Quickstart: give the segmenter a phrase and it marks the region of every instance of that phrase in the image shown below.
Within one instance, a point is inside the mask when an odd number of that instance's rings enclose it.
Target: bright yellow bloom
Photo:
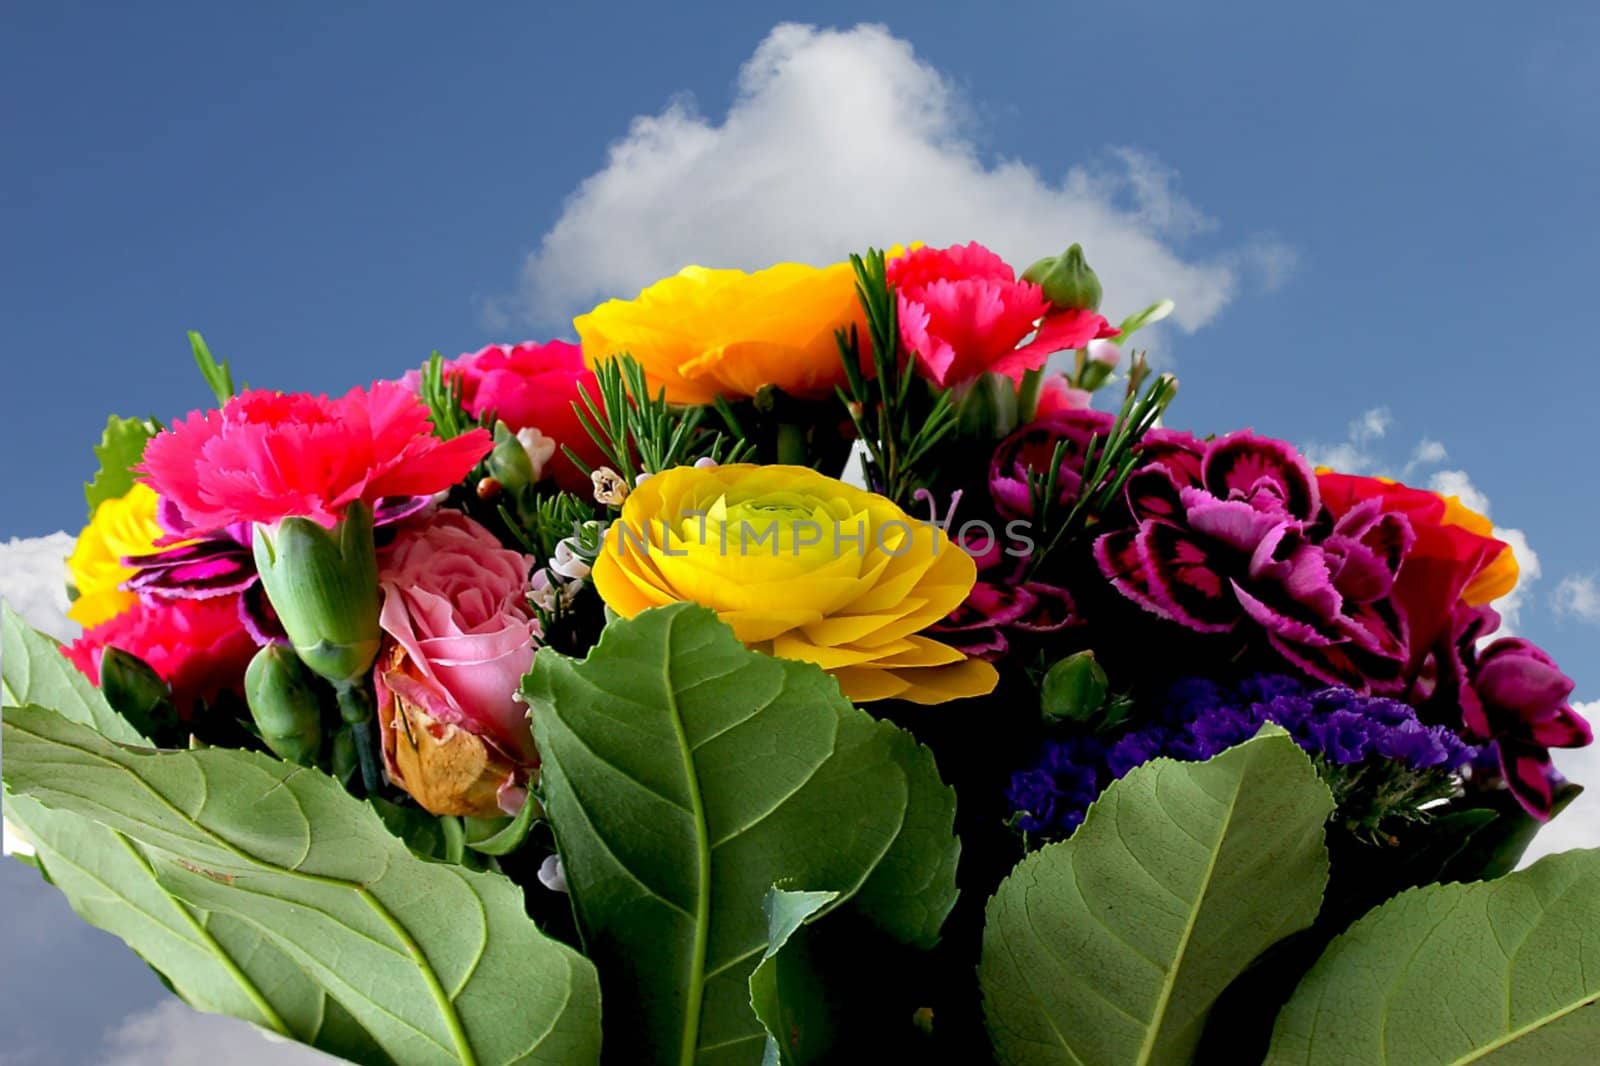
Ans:
[[[641,365],[653,393],[664,388],[669,403],[704,404],[720,396],[731,399],[753,396],[768,384],[796,396],[818,397],[830,394],[845,378],[834,331],[856,324],[865,345],[866,325],[856,297],[854,271],[848,262],[819,269],[797,263],[782,263],[754,273],[691,266],[648,287],[633,301],[612,299],[573,321],[591,368],[626,352]]]
[[[846,697],[859,701],[893,698],[931,704],[991,692],[998,678],[994,667],[921,634],[962,604],[976,581],[976,564],[937,527],[911,518],[891,501],[802,467],[736,464],[702,469],[681,467],[651,477],[629,495],[618,520],[609,527],[591,576],[605,603],[623,617],[677,601],[694,601],[713,609],[746,645],[775,656],[813,662],[834,676]]]
[[[1514,589],[1519,578],[1520,569],[1511,546],[1507,544],[1494,560],[1477,573],[1462,592],[1462,601],[1470,605],[1482,605],[1504,596]],[[1441,496],[1445,503],[1444,523],[1457,526],[1479,536],[1494,539],[1494,527],[1489,519],[1465,506],[1458,496]]]
[[[136,572],[122,564],[123,557],[150,553],[163,532],[156,520],[158,494],[142,483],[137,483],[122,497],[104,500],[97,506],[89,523],[80,534],[68,562],[71,579],[79,594],[68,610],[69,617],[87,628],[114,617],[133,606],[138,597],[120,586]]]

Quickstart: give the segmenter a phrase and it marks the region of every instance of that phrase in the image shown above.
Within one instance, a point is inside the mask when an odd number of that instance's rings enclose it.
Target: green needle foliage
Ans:
[[[1081,492],[1064,510],[1058,503],[1058,477],[1068,443],[1059,441],[1046,471],[1035,471],[1030,485],[1033,513],[1040,522],[1035,537],[1039,545],[1030,562],[1030,573],[1036,573],[1056,550],[1083,535],[1100,514],[1111,508],[1138,463],[1137,447],[1176,394],[1176,378],[1164,374],[1155,378],[1146,391],[1128,394],[1108,434],[1093,436],[1085,450]]]
[[[631,483],[639,473],[655,473],[707,457],[717,462],[739,462],[749,457],[750,445],[739,437],[738,421],[725,400],[712,407],[671,405],[666,401],[664,387],[652,395],[642,366],[627,353],[621,353],[595,367],[599,396],[593,397],[580,385],[580,400],[573,405],[581,423],[609,466]],[[705,424],[708,410],[717,412],[731,431],[728,435]],[[593,471],[572,449],[563,444],[564,453],[584,472]]]
[[[858,330],[854,327],[836,333],[847,380],[837,392],[866,448],[865,469],[868,485],[904,506],[926,481],[917,473],[917,464],[957,428],[958,418],[948,391],[941,391],[932,401],[910,358],[901,349],[897,298],[887,279],[885,253],[870,249],[865,256],[851,255],[851,262],[856,274],[856,292],[868,323],[872,374],[870,380],[863,372],[864,355]]]

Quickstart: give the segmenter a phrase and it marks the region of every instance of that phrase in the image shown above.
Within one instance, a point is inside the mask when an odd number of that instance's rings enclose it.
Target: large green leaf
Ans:
[[[836,893],[835,908],[860,891],[869,917],[881,928],[911,940],[928,940],[954,900],[952,803],[927,754],[890,723],[876,721],[843,699],[835,682],[812,665],[775,659],[744,649],[725,625],[703,608],[681,603],[611,623],[587,659],[579,663],[542,649],[525,687],[543,763],[541,793],[554,829],[587,947],[603,973],[608,995],[638,1012],[607,1035],[607,1053],[627,1062],[759,1063],[767,1034],[751,1009],[748,979],[770,942],[762,901],[775,884],[794,891]]]
[[[111,415],[108,420],[101,442],[93,449],[99,465],[94,476],[84,487],[88,513],[91,519],[100,502],[126,495],[134,485],[133,467],[139,463],[148,442],[157,430],[148,419],[127,418]]]
[[[764,903],[769,929],[769,944],[749,979],[751,1006],[767,1033],[764,1066],[787,1066],[820,1061],[830,1045],[829,1021],[830,1007],[819,975],[812,963],[800,928],[838,898],[834,892],[797,892],[771,888]]]
[[[166,752],[120,746],[50,711],[27,706],[7,711],[3,724],[5,782],[12,792],[92,819],[138,843],[160,887],[200,911],[229,916],[272,944],[333,997],[390,1059],[406,1063],[581,1063],[599,1058],[598,979],[590,962],[541,933],[525,913],[520,889],[504,877],[421,860],[386,830],[375,812],[322,773],[232,748]]]
[[[45,873],[83,920],[120,938],[163,976],[175,992],[197,1009],[239,1017],[345,1059],[365,1063],[391,1062],[352,1018],[253,926],[225,914],[196,911],[174,897],[160,884],[152,859],[127,838],[75,813],[49,810],[26,796],[6,797],[6,818],[25,832]]]
[[[1127,1066],[1188,1062],[1213,1002],[1261,951],[1315,919],[1329,872],[1322,827],[1334,808],[1331,795],[1304,754],[1284,732],[1270,730],[1201,764],[1159,759],[1141,766],[1106,790],[1071,839],[1041,849],[1020,862],[989,903],[979,974],[990,1031],[998,1056],[1009,1063]]]
[[[1304,979],[1277,1020],[1268,1066],[1386,1062],[1416,1066],[1455,1066],[1473,1063],[1501,1066],[1583,1066],[1595,1062],[1600,1042],[1600,873],[1600,850],[1556,854],[1497,880],[1468,884],[1433,885],[1407,891],[1372,911],[1334,941]]]
[[[112,740],[133,744],[148,743],[133,727],[112,709],[98,689],[63,656],[58,642],[30,628],[9,605],[0,600],[0,708],[32,705],[51,708],[71,721],[90,726]]]

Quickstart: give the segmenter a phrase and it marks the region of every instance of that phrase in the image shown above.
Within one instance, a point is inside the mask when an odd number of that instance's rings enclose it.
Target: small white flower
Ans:
[[[529,598],[536,608],[546,613],[555,611],[560,593],[559,586],[554,583],[546,570],[540,569],[533,573]]]
[[[552,854],[543,861],[537,872],[538,879],[543,886],[554,892],[568,893],[568,886],[561,860],[558,855]]]
[[[696,469],[706,469],[716,467],[720,464],[717,461],[709,456],[705,456],[696,460],[693,465]]]
[[[1087,356],[1090,361],[1112,367],[1116,366],[1120,359],[1120,350],[1110,339],[1097,338],[1089,341],[1087,348]]]
[[[571,537],[558,542],[552,559],[549,564],[549,569],[563,577],[574,580],[586,578],[591,573],[591,565],[575,551]]]
[[[516,437],[526,453],[532,469],[532,483],[536,483],[543,478],[545,465],[553,458],[557,449],[557,442],[552,438],[544,435],[535,427],[527,427],[517,432]]]

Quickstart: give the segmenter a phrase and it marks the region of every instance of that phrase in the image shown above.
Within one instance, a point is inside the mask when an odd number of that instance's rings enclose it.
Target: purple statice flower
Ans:
[[[1125,495],[1134,525],[1102,534],[1094,543],[1094,557],[1102,573],[1123,596],[1161,618],[1202,634],[1240,634],[1270,649],[1313,679],[1367,691],[1399,691],[1409,654],[1404,620],[1390,599],[1400,564],[1414,537],[1408,518],[1369,500],[1330,522],[1322,507],[1317,480],[1308,462],[1289,445],[1245,430],[1205,443],[1185,434],[1155,431],[1141,448],[1143,464],[1128,480]]]
[[[1027,833],[1055,837],[1068,836],[1081,822],[1088,807],[1104,788],[1136,767],[1159,756],[1199,762],[1253,737],[1266,722],[1279,725],[1317,762],[1344,809],[1362,812],[1357,819],[1366,825],[1378,791],[1388,797],[1382,816],[1409,802],[1417,804],[1453,789],[1454,775],[1478,753],[1445,727],[1424,725],[1410,706],[1396,700],[1360,694],[1348,688],[1315,686],[1290,676],[1256,675],[1230,686],[1202,678],[1182,679],[1171,686],[1153,714],[1136,725],[1109,734],[1077,734],[1046,742],[1037,765],[1013,776],[1007,795],[1015,814],[1013,824]]]

